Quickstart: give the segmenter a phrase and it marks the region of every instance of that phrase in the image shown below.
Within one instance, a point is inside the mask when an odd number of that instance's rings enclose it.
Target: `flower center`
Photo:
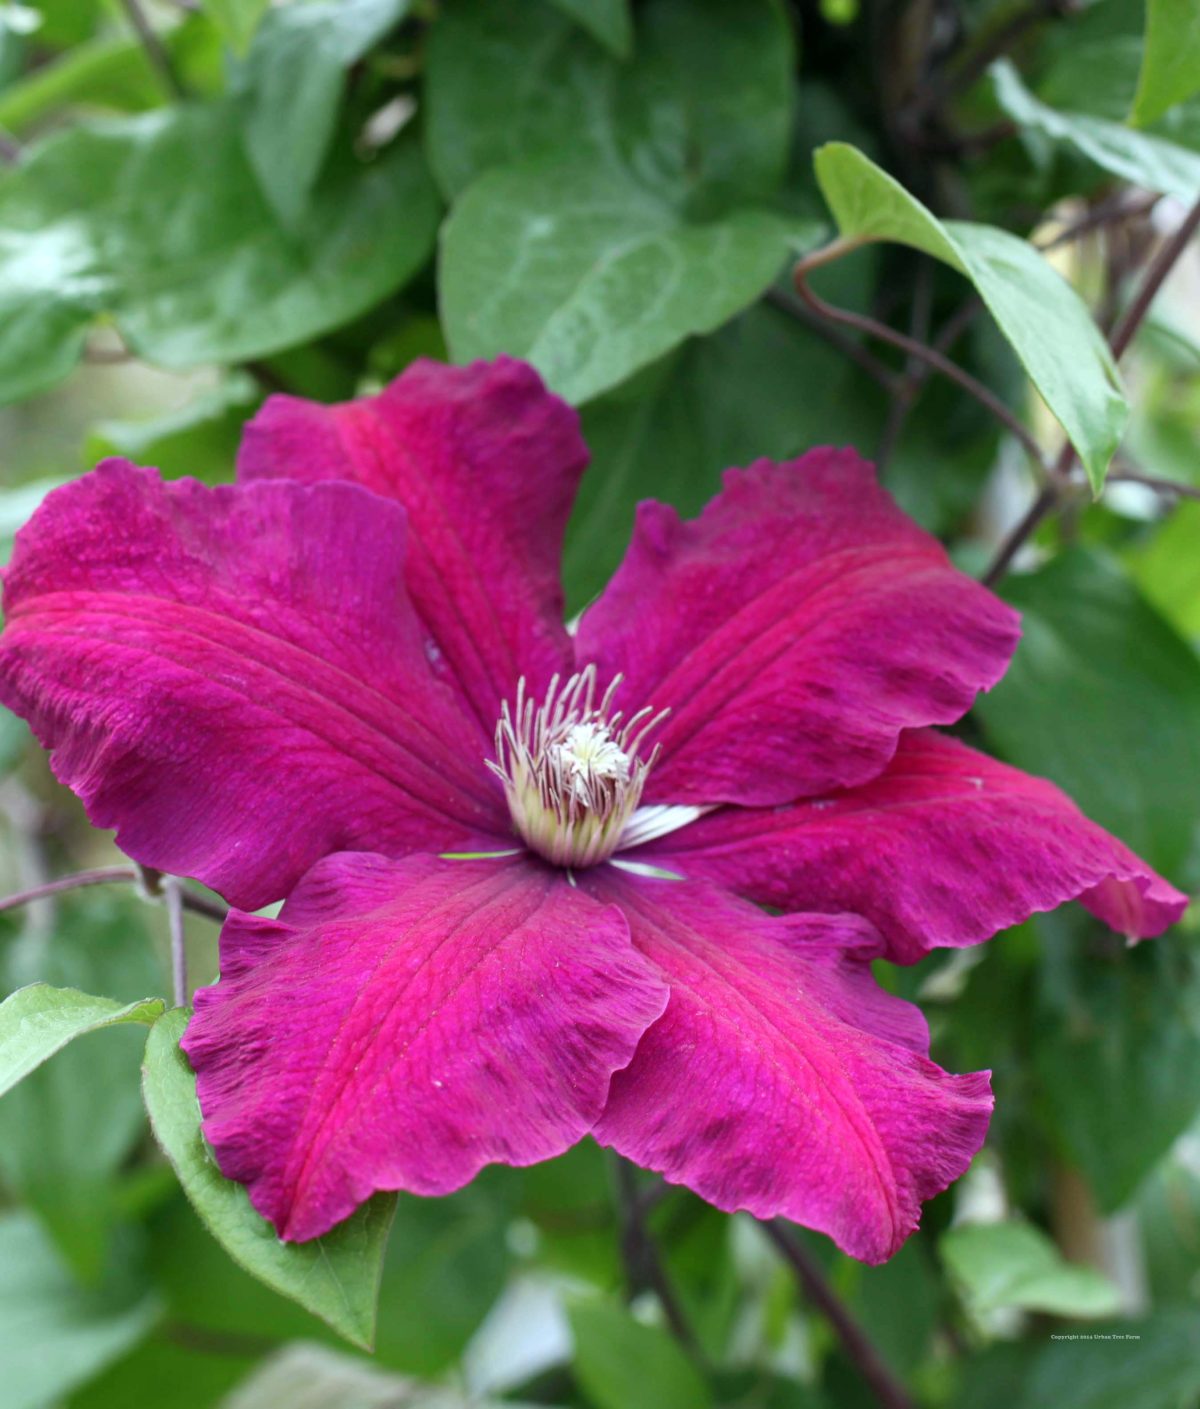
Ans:
[[[647,776],[659,753],[656,747],[646,759],[637,754],[647,734],[666,716],[647,707],[627,719],[611,706],[622,677],[616,677],[596,704],[596,666],[590,666],[563,682],[555,675],[540,706],[527,695],[524,677],[519,681],[515,706],[504,703],[495,736],[496,757],[487,765],[503,782],[514,826],[526,845],[559,867],[584,868],[605,860],[616,851],[624,829],[639,804]]]

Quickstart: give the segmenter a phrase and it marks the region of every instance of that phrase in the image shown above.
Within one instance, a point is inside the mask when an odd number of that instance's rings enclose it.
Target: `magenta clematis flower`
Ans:
[[[185,1039],[214,1156],[287,1240],[318,1237],[378,1189],[443,1195],[495,1160],[520,1166],[556,1155],[586,1134],[723,1208],[798,1220],[869,1262],[889,1257],[918,1223],[920,1204],[962,1173],[983,1140],[991,1106],[987,1073],[951,1076],[932,1063],[921,1013],[874,986],[871,960],[915,961],[936,945],[966,945],[1073,897],[1128,936],[1155,935],[1180,915],[1186,900],[1055,789],[938,734],[1002,675],[1018,635],[1014,611],[952,567],[941,547],[899,512],[855,453],[829,450],[727,473],[724,490],[693,523],[656,503],[643,504],[625,564],[569,635],[557,576],[562,533],[586,455],[574,416],[524,364],[506,360],[456,369],[420,362],[378,397],[332,408],[274,396],[247,430],[236,486],[210,489],[114,460],[50,496],[21,535],[6,580],[0,699],[30,720],[61,778],[140,863],[203,880],[236,905],[221,934],[221,980],[199,994]],[[243,913],[288,896],[278,920]]]

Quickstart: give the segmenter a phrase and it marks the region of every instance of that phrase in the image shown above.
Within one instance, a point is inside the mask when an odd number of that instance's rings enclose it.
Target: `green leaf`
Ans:
[[[1123,124],[1082,113],[1060,112],[1038,100],[1022,82],[1016,69],[1009,61],[999,61],[990,70],[997,99],[1003,110],[1025,130],[1041,133],[1053,142],[1066,144],[1108,172],[1131,184],[1174,196],[1190,204],[1200,187],[1200,154],[1157,136],[1132,130]]]
[[[35,1221],[25,1213],[11,1212],[0,1215],[0,1364],[3,1368],[3,1402],[6,1409],[43,1409],[129,1350],[150,1330],[159,1313],[155,1300],[133,1287],[113,1284],[91,1291],[80,1290]]]
[[[1152,943],[1110,953],[1096,952],[1094,923],[1070,912],[1036,921],[1047,957],[1033,1055],[1046,1127],[1084,1174],[1106,1213],[1124,1206],[1200,1111],[1200,964],[1193,945],[1180,942]]]
[[[408,139],[366,166],[347,154],[327,169],[301,226],[285,230],[264,200],[243,152],[234,105],[186,105],[141,117],[77,128],[50,140],[0,182],[0,401],[25,397],[63,377],[78,359],[87,329],[99,315],[113,316],[130,348],[150,361],[176,368],[259,357],[316,336],[360,314],[403,283],[425,259],[434,235],[436,200],[416,146]]]
[[[440,1374],[456,1363],[504,1289],[512,1258],[505,1238],[511,1215],[513,1171],[494,1169],[482,1172],[468,1187],[449,1197],[432,1200],[405,1195],[399,1198],[381,1288],[377,1359],[407,1372],[427,1376]],[[419,1318],[410,1313],[414,1305],[423,1307]]]
[[[65,110],[77,109],[139,112],[162,105],[162,80],[135,33],[102,33],[69,43],[60,54],[31,68],[0,92],[0,127],[22,135],[50,117],[62,120]],[[161,34],[162,43],[183,80],[198,92],[205,88],[205,74],[219,63],[218,47],[209,26],[195,17]]]
[[[312,0],[270,9],[259,27],[244,63],[235,68],[232,82],[240,100],[244,124],[244,138],[250,162],[270,203],[290,229],[301,221],[336,130],[347,69],[385,36],[406,14],[411,0]]]
[[[1003,1308],[1016,1308],[1075,1317],[1112,1315],[1120,1305],[1117,1290],[1109,1280],[1094,1269],[1067,1263],[1049,1237],[1030,1224],[1014,1220],[1001,1223],[963,1225],[944,1234],[938,1243],[941,1257],[975,1312],[985,1313]]]
[[[248,1375],[260,1356],[253,1345],[219,1345],[207,1343],[184,1345],[172,1336],[169,1318],[166,1328],[160,1328],[121,1359],[116,1361],[71,1397],[65,1409],[189,1409],[223,1405],[223,1396]]]
[[[1098,1339],[1121,1344],[1080,1345],[1069,1341],[1051,1342],[1038,1357],[1020,1399],[1008,1399],[1007,1404],[1020,1403],[1022,1409],[1183,1409],[1196,1403],[1200,1393],[1200,1358],[1195,1353],[1200,1340],[1200,1314],[1193,1305],[1160,1309],[1147,1319],[1103,1324],[1088,1331]]]
[[[942,222],[864,154],[844,143],[830,143],[819,149],[814,158],[817,179],[844,238],[857,241],[892,240],[924,251],[970,278],[1044,400],[1061,423],[1080,456],[1094,490],[1099,491],[1129,412],[1109,349],[1080,297],[1028,242],[995,227],[959,221]],[[1048,323],[1054,325],[1054,338],[1045,336]]]
[[[226,43],[237,56],[245,53],[271,0],[205,0],[204,9]]]
[[[305,1243],[280,1242],[271,1225],[254,1210],[243,1187],[222,1177],[203,1142],[193,1074],[178,1044],[188,1022],[188,1012],[177,1008],[165,1014],[152,1028],[146,1049],[143,1090],[152,1128],[196,1211],[225,1251],[248,1272],[322,1319],[351,1342],[368,1350],[373,1342],[380,1274],[395,1202],[394,1196],[377,1196],[322,1238]]]
[[[41,21],[36,32],[38,43],[53,52],[83,42],[107,19],[103,0],[38,0],[36,7]]]
[[[379,1293],[374,1360],[390,1368],[426,1377],[442,1374],[457,1362],[504,1288],[513,1260],[506,1238],[515,1208],[511,1185],[522,1177],[514,1171],[496,1168],[482,1172],[467,1188],[440,1199],[399,1196],[385,1255]],[[312,1314],[232,1261],[182,1196],[155,1210],[150,1225],[152,1270],[172,1318],[201,1330],[214,1339],[245,1337],[255,1342],[333,1340],[333,1333]]]
[[[575,1347],[574,1371],[589,1403],[597,1409],[701,1409],[712,1404],[711,1391],[677,1342],[664,1330],[637,1322],[621,1306],[599,1300],[588,1300],[568,1308]]]
[[[0,1173],[7,1188],[37,1214],[80,1279],[94,1284],[101,1275],[119,1217],[119,1172],[147,1130],[137,1081],[147,1034],[137,1022],[126,1022],[71,1042],[0,1099]],[[166,975],[153,950],[142,903],[118,890],[99,888],[69,894],[57,901],[53,928],[47,932],[30,923],[0,954],[0,983],[6,991],[41,981],[85,994],[102,993],[118,1007],[162,988]]]
[[[619,66],[566,24],[531,5],[509,6],[465,0],[438,26],[429,72],[430,152],[445,187],[453,191],[484,170],[459,199],[442,233],[441,303],[448,344],[457,361],[509,352],[531,360],[558,392],[580,403],[616,385],[690,336],[712,331],[762,294],[795,244],[814,238],[815,225],[758,206],[773,196],[784,174],[791,110],[790,39],[781,11],[769,2],[656,0],[640,12],[636,58]]]
[[[1114,34],[1079,42],[1072,36],[1043,69],[1040,64],[1036,88],[1039,98],[1053,109],[1083,113],[1124,123],[1133,98],[1143,55],[1142,38],[1137,34]]]
[[[781,8],[771,0],[654,0],[640,8],[634,61],[621,65],[561,15],[534,0],[451,0],[431,34],[426,78],[427,140],[431,165],[446,195],[456,196],[487,169],[549,154],[607,154],[661,199],[698,215],[712,215],[736,203],[770,199],[783,178],[791,133],[794,79],[790,33]]]
[[[443,229],[441,262],[442,312],[450,349],[458,362],[507,352],[531,361],[558,394],[581,403],[616,385],[690,336],[713,331],[762,294],[778,273],[798,233],[796,224],[766,211],[741,211],[704,224],[693,224],[605,158],[539,161],[489,172],[460,199]]]
[[[1192,0],[1146,0],[1146,22],[1144,58],[1130,120],[1140,126],[1146,126],[1163,116],[1169,108],[1200,90],[1200,11]]]
[[[19,990],[0,1003],[0,1097],[78,1036],[125,1023],[153,1024],[166,1007],[162,999],[148,998],[129,1004],[68,989],[38,983]]]
[[[1062,785],[1086,813],[1163,871],[1179,873],[1195,846],[1192,818],[1200,788],[1200,658],[1150,606],[1114,562],[1096,552],[1080,549],[1060,556],[1036,574],[1009,577],[1000,592],[1023,613],[1023,637],[1005,679],[977,701],[976,712],[993,747],[1010,762]]]
[[[1129,560],[1130,571],[1138,585],[1158,610],[1189,640],[1200,641],[1200,555],[1194,550],[1200,539],[1200,502],[1180,502],[1146,543],[1131,553]]]
[[[617,69],[564,14],[555,13],[537,0],[449,0],[429,36],[424,94],[426,145],[431,168],[446,198],[456,197],[487,169],[541,154],[558,144],[595,145],[612,125],[610,88]]]
[[[1141,1236],[1146,1269],[1157,1302],[1184,1301],[1191,1295],[1200,1243],[1200,1170],[1191,1163],[1189,1147],[1200,1133],[1200,1123],[1196,1123],[1159,1164],[1141,1187],[1134,1206]]]
[[[668,191],[693,217],[709,216],[743,204],[773,199],[785,175],[795,109],[794,46],[785,8],[775,0],[656,0],[639,13],[636,60],[621,71],[629,76],[619,93],[613,134],[623,150],[629,170],[655,192]]]
[[[904,1376],[913,1373],[926,1358],[940,1322],[941,1289],[928,1247],[919,1240],[910,1240],[887,1262],[878,1266],[855,1265],[851,1306],[887,1363]]]
[[[633,46],[633,26],[630,11],[630,0],[553,0],[554,4],[586,30],[601,44],[619,58],[628,58]]]
[[[523,1190],[519,1213],[537,1229],[537,1257],[541,1266],[600,1287],[616,1285],[621,1273],[619,1226],[612,1196],[611,1157],[590,1139],[585,1139],[557,1158],[541,1162],[523,1171]]]

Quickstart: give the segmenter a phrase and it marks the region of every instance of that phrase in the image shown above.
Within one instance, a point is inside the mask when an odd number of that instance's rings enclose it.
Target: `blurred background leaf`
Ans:
[[[111,1283],[87,1292],[77,1287],[37,1220],[25,1214],[12,1212],[0,1216],[0,1359],[4,1366],[6,1405],[13,1409],[40,1409],[97,1372],[142,1337],[158,1315],[154,1295],[137,1291],[124,1272],[118,1272]]]
[[[1032,1226],[1017,1220],[998,1223],[964,1225],[944,1234],[940,1244],[941,1257],[973,1309],[984,1313],[1010,1307],[1079,1317],[1112,1315],[1118,1308],[1119,1298],[1116,1288],[1091,1268],[1071,1266],[1062,1256],[1051,1239]]]

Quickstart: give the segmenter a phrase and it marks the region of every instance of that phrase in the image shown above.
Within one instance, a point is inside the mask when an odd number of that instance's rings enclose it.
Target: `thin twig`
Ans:
[[[163,891],[168,919],[174,1003],[177,1008],[186,1006],[189,994],[187,970],[186,940],[182,899],[183,895],[182,883],[176,877],[168,876],[163,880]]]
[[[834,326],[781,289],[771,287],[766,296],[770,303],[800,321],[858,366],[889,393],[894,391],[898,377],[861,344],[843,334]]]
[[[1158,251],[1150,265],[1136,295],[1111,332],[1109,341],[1114,360],[1119,361],[1131,343],[1166,278],[1187,247],[1200,224],[1200,200],[1198,200],[1173,236]],[[986,585],[994,585],[1004,574],[1021,548],[1046,516],[1057,508],[1065,492],[1071,488],[1071,472],[1075,458],[1074,445],[1066,441],[1040,492],[1025,516],[1004,541],[982,579]],[[1161,485],[1173,485],[1172,481],[1163,481]]]
[[[161,1328],[161,1334],[169,1341],[197,1353],[230,1357],[259,1358],[278,1348],[280,1342],[277,1338],[237,1332],[217,1331],[179,1321],[167,1321]]]
[[[121,0],[131,26],[134,30],[150,64],[158,74],[169,95],[177,101],[187,98],[187,91],[177,73],[170,56],[142,8],[141,0]]]
[[[891,397],[886,420],[876,449],[875,460],[877,471],[881,474],[890,460],[921,384],[928,371],[928,364],[909,354],[906,360],[904,372]],[[927,341],[932,307],[933,282],[929,263],[921,260],[913,292],[909,329],[910,336],[921,342]]]
[[[838,1337],[846,1354],[880,1403],[888,1409],[914,1409],[913,1402],[904,1386],[887,1364],[864,1330],[829,1285],[820,1266],[784,1223],[776,1221],[762,1224],[765,1231],[794,1272],[806,1296],[828,1321]]]
[[[645,1208],[637,1183],[634,1166],[620,1156],[614,1156],[614,1167],[623,1223],[621,1243],[630,1295],[634,1295],[644,1286],[648,1286],[657,1296],[673,1335],[693,1355],[699,1355],[698,1343],[683,1313],[660,1258],[657,1247],[645,1223]]]
[[[34,886],[0,899],[0,912],[18,908],[44,898],[78,889],[102,884],[125,883],[138,884],[142,878],[137,868],[130,866],[111,866],[82,871]],[[227,908],[211,901],[179,884],[179,903],[182,909],[222,923],[228,914]],[[163,890],[166,891],[166,880],[174,878],[164,878]]]
[[[1127,193],[1123,191],[1118,197],[1102,202],[1048,239],[1034,242],[1040,252],[1047,253],[1101,229],[1144,217],[1150,213],[1161,198],[1155,193],[1134,202],[1127,201]],[[926,362],[909,372],[905,385],[894,399],[877,455],[877,464],[882,466],[889,457],[932,369]],[[932,343],[934,350],[947,354],[984,307],[983,300],[973,294],[948,319]]]
[[[1139,471],[1118,470],[1110,473],[1105,484],[1124,483],[1138,484],[1164,494],[1173,495],[1193,500],[1200,500],[1200,487],[1195,486],[1160,477],[1145,474]]]
[[[933,369],[926,361],[912,367],[899,394],[893,398],[888,418],[881,436],[876,458],[877,466],[881,469],[887,463],[899,441],[908,417],[911,413]],[[948,353],[984,306],[982,300],[976,296],[971,296],[948,318],[931,345],[942,354]]]
[[[229,910],[227,906],[209,900],[203,896],[185,888],[181,892],[181,902],[184,910],[194,913],[219,923],[223,923],[228,916]]]
[[[115,866],[94,869],[55,879],[0,899],[0,912],[18,908],[37,900],[84,887],[119,882],[136,882],[137,874],[132,867]]]
[[[922,114],[943,106],[948,100],[970,89],[995,61],[1011,51],[1033,26],[1060,15],[1074,7],[1069,0],[1033,0],[1030,4],[1014,13],[983,39],[973,52],[969,52],[961,57],[957,66],[938,83],[930,84],[914,106],[917,113]]]
[[[1046,470],[1042,449],[1033,435],[1001,400],[986,386],[937,350],[870,317],[831,305],[817,295],[807,283],[807,273],[819,263],[827,262],[810,256],[795,266],[793,278],[797,292],[816,312],[829,319],[889,343],[911,356],[928,363],[935,369],[952,380],[981,404],[1017,438],[1038,466]]]
[[[1118,196],[1095,205],[1084,215],[1047,239],[1034,242],[1037,249],[1044,254],[1108,226],[1144,217],[1150,213],[1162,198],[1159,194],[1152,194],[1132,203],[1126,199],[1127,192],[1122,191]]]
[[[1120,360],[1148,313],[1164,281],[1190,242],[1200,224],[1200,200],[1197,200],[1175,233],[1161,248],[1151,264],[1137,294],[1122,316],[1118,319],[1111,336],[1110,344],[1114,358]]]
[[[1058,489],[1053,483],[1047,483],[1040,491],[1030,508],[1002,543],[989,567],[981,579],[985,586],[993,586],[1004,576],[1017,554],[1042,521],[1058,506]]]

